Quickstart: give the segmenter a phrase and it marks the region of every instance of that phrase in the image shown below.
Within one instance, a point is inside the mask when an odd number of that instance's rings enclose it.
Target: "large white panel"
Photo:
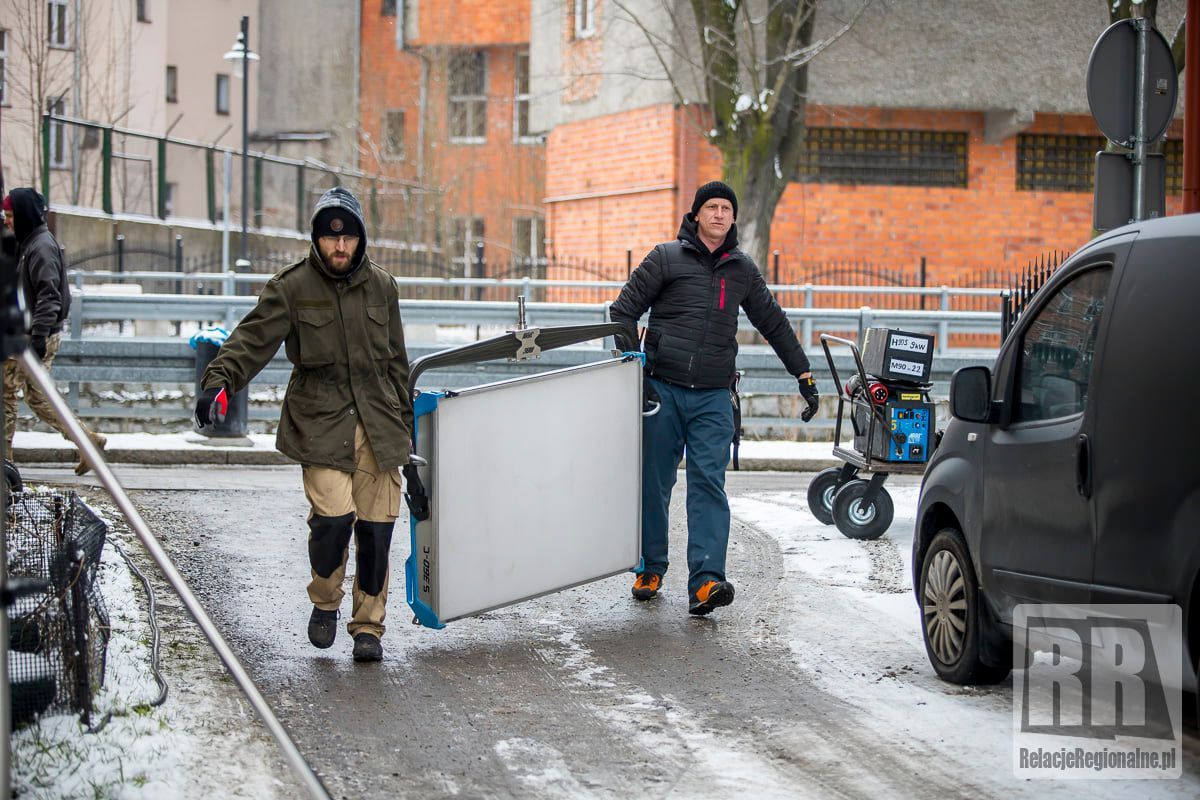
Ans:
[[[433,457],[436,611],[442,622],[631,569],[640,560],[641,363],[615,360],[463,391],[439,401]]]

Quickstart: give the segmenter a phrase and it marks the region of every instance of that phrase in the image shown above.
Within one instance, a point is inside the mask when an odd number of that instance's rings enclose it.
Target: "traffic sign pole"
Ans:
[[[1135,108],[1133,162],[1133,221],[1139,221],[1145,218],[1144,192],[1145,188],[1146,124],[1146,83],[1149,71],[1149,59],[1148,36],[1149,20],[1143,16],[1138,16],[1135,21],[1137,34],[1136,47]]]

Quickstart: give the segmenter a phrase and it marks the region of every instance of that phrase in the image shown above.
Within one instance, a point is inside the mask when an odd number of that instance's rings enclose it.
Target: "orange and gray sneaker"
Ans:
[[[638,575],[632,589],[632,596],[636,599],[642,601],[650,600],[656,596],[662,585],[662,575],[650,572],[644,572]]]
[[[727,581],[707,581],[690,597],[689,614],[700,616],[708,614],[718,607],[727,606],[733,602],[735,592],[733,584]]]

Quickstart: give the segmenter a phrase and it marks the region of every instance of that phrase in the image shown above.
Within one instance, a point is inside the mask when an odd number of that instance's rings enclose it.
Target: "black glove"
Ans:
[[[40,362],[45,360],[47,349],[47,337],[40,335],[34,335],[30,337],[30,346],[36,354]]]
[[[412,517],[418,521],[426,521],[430,516],[429,499],[417,471],[417,467],[412,464],[405,464],[401,469],[406,483],[404,497]]]
[[[819,409],[819,395],[815,381],[816,380],[810,375],[807,377],[798,378],[799,391],[807,403],[806,409],[801,413],[801,419],[805,422],[810,421],[816,414]]]
[[[643,413],[650,411],[661,405],[661,399],[655,389],[650,385],[648,381],[644,381],[643,386],[643,405],[642,409]]]
[[[195,408],[195,417],[199,426],[203,427],[224,421],[228,412],[228,394],[224,387],[214,387],[201,391],[197,397]]]
[[[617,349],[623,352],[637,352],[641,350],[640,345],[635,328],[631,330],[629,326],[623,326],[621,330],[614,334],[614,341]]]

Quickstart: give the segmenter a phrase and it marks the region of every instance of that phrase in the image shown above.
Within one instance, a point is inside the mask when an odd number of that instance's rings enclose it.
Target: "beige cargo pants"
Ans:
[[[58,420],[49,402],[41,390],[31,383],[15,358],[5,360],[3,369],[5,428],[5,444],[4,457],[11,460],[14,436],[16,431],[20,395],[24,396],[25,403],[36,415],[64,437],[69,438],[66,427]],[[61,333],[56,333],[47,338],[46,354],[42,361],[43,366],[49,371],[59,348],[62,337]],[[83,429],[93,443],[102,449],[104,445],[104,438],[83,425]]]
[[[317,608],[328,611],[339,609],[344,595],[344,582],[349,554],[350,527],[352,523],[356,550],[356,572],[352,589],[352,617],[347,626],[350,636],[364,632],[383,637],[389,573],[388,557],[392,528],[398,515],[402,492],[402,479],[398,468],[381,472],[363,427],[360,423],[355,430],[355,469],[353,473],[317,466],[303,466],[303,483],[306,496],[311,505],[309,547],[312,579],[307,588],[310,599]]]

